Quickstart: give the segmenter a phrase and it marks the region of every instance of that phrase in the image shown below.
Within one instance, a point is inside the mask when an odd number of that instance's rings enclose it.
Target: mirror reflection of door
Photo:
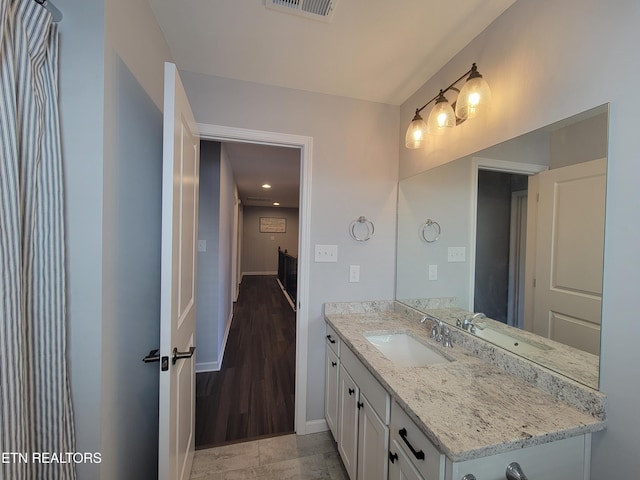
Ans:
[[[485,313],[488,317],[594,354],[598,354],[600,337],[606,171],[606,158],[554,169],[532,176],[486,170],[478,170],[476,251],[474,311]]]
[[[531,266],[535,280],[532,305],[531,325],[526,328],[537,334],[594,354],[599,354],[601,315],[606,176],[606,158],[586,162],[542,172],[535,177],[538,195],[535,229],[535,265]]]
[[[488,170],[478,170],[475,274],[474,311],[485,313],[488,317],[506,324],[522,328],[524,321],[524,285],[525,245],[527,222],[527,175]]]

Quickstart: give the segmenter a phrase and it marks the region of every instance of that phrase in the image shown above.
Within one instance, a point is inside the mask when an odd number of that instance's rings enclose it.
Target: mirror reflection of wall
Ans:
[[[433,308],[449,305],[472,311],[481,311],[491,318],[594,354],[599,351],[603,221],[584,221],[596,214],[604,216],[604,188],[606,176],[608,121],[608,105],[597,108],[401,181],[399,187],[396,299],[415,307]],[[545,228],[537,224],[538,180],[551,172],[559,173],[573,165],[587,163],[601,158],[603,173],[597,183],[584,180],[554,184],[554,189],[565,197],[578,184],[586,185],[586,197],[578,202],[578,210],[585,214],[582,219],[567,210],[569,202],[551,202],[554,222]],[[588,308],[597,311],[597,319],[590,314],[583,318],[578,314],[558,314],[559,306],[538,306],[532,295],[534,280],[539,287],[541,276],[549,279],[547,290],[565,290],[592,301]],[[561,248],[576,251],[589,260],[577,261],[573,259],[549,264],[547,271],[536,271],[535,252],[544,243],[555,253]],[[418,229],[429,217],[442,226],[441,239],[430,245],[419,239]],[[467,255],[464,262],[451,262],[448,256],[450,247],[462,248]],[[592,279],[581,283],[570,278],[569,274],[578,279],[586,277],[585,264]],[[578,304],[575,296],[564,303]]]

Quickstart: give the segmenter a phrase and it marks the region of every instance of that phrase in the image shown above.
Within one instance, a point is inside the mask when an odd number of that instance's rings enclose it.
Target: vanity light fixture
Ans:
[[[405,138],[405,144],[407,148],[414,149],[424,147],[426,143],[426,134],[435,135],[441,135],[451,128],[479,114],[490,100],[491,94],[489,86],[478,71],[475,62],[470,69],[446,88],[440,90],[439,94],[434,97],[421,107],[416,109],[415,115],[407,130]],[[426,123],[419,113],[433,102],[435,103]],[[455,102],[451,106],[444,94],[451,90],[459,93]],[[466,77],[468,78],[461,90],[454,86]]]

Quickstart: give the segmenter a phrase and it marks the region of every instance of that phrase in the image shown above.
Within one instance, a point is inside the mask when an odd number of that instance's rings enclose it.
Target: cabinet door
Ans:
[[[326,377],[325,400],[325,416],[326,420],[334,439],[338,439],[336,430],[338,418],[338,405],[339,385],[338,381],[339,375],[339,366],[338,357],[331,348],[327,348],[326,355]]]
[[[359,391],[355,383],[341,364],[339,376],[339,404],[338,427],[338,449],[349,476],[352,480],[356,480],[357,458],[358,424],[358,415],[357,404],[359,396]]]
[[[388,480],[388,467],[387,454],[389,442],[389,429],[379,417],[376,413],[367,399],[361,392],[360,399],[358,405],[359,424],[358,445],[358,463],[357,476],[358,480]]]
[[[389,452],[389,480],[423,480],[423,478],[411,463],[395,440],[392,440]]]

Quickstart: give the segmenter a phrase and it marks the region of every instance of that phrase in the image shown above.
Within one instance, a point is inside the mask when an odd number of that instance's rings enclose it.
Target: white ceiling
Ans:
[[[274,202],[279,202],[281,207],[298,208],[299,202],[300,165],[301,154],[300,149],[243,143],[225,143],[224,147],[232,168],[242,205],[271,207]],[[264,183],[270,184],[272,188],[266,189],[261,188]]]
[[[338,0],[331,22],[327,23],[267,9],[264,0],[149,0],[179,69],[205,74],[397,105],[401,104],[468,43],[516,0]]]
[[[267,9],[264,0],[148,0],[179,69],[204,74],[396,105],[400,105],[467,44],[516,0],[338,0],[331,21],[327,23]],[[250,196],[264,196],[264,192],[249,189],[249,185],[259,185],[258,172],[265,178],[269,176],[261,169],[270,165],[271,178],[288,179],[283,182],[289,186],[292,177],[299,178],[299,172],[288,173],[277,168],[288,168],[290,160],[276,160],[283,152],[272,151],[273,147],[232,144],[228,153],[243,202]],[[282,198],[289,205],[290,190],[277,192],[274,185],[270,196]],[[254,163],[247,167],[249,155],[253,155]],[[297,165],[299,169],[299,152],[296,151]]]

